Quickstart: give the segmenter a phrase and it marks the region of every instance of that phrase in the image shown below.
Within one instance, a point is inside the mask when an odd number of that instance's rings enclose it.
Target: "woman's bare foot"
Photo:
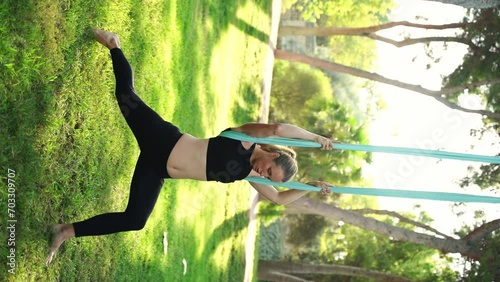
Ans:
[[[58,224],[53,226],[52,227],[52,241],[48,256],[47,255],[46,264],[47,266],[51,263],[58,249],[65,240],[71,238],[75,237],[75,234],[74,229],[72,224]]]
[[[119,38],[116,33],[106,32],[108,31],[94,29],[93,31],[95,40],[105,46],[110,50],[114,48],[120,48],[120,43]]]

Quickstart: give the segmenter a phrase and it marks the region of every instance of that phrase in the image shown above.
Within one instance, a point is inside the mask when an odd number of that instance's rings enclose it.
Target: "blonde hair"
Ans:
[[[290,148],[282,146],[267,144],[259,144],[262,150],[273,153],[275,152],[281,155],[273,160],[278,166],[282,168],[284,176],[282,181],[285,182],[289,181],[298,171],[298,165],[296,159],[296,152]]]

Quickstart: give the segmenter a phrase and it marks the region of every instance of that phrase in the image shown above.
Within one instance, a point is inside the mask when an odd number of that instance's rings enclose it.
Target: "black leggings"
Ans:
[[[177,127],[165,121],[139,98],[134,91],[133,74],[131,67],[121,49],[115,48],[110,51],[116,80],[116,96],[120,109],[133,133],[139,145],[141,152],[136,165],[131,184],[129,200],[125,211],[121,212],[101,214],[86,220],[73,224],[76,237],[108,234],[125,231],[142,229],[150,215],[156,202],[165,178],[170,178],[166,169],[167,160],[174,146],[182,135]]]

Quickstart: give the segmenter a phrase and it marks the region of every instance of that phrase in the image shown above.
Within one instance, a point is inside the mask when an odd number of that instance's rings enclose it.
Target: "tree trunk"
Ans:
[[[486,237],[492,232],[496,230],[500,229],[500,219],[498,219],[484,224],[478,227],[463,238],[472,242],[478,242],[482,240]]]
[[[359,214],[338,208],[318,200],[312,199],[307,197],[303,197],[291,203],[287,204],[287,207],[291,207],[295,209],[301,209],[309,213],[312,213],[343,222],[393,238],[396,240],[406,241],[436,249],[444,253],[459,253],[467,257],[477,260],[481,257],[481,251],[466,238],[462,239],[447,238],[445,239],[425,234],[418,233],[413,231],[394,226],[371,218],[365,217]]]
[[[299,274],[314,274],[337,275],[368,278],[378,281],[389,282],[411,282],[412,280],[399,276],[372,270],[349,266],[333,265],[321,265],[280,261],[275,261],[259,260],[258,266],[259,274],[261,269],[268,272],[288,273]]]
[[[275,52],[275,58],[295,62],[303,63],[320,68],[348,74],[355,76],[390,85],[416,92],[433,98],[452,109],[463,111],[463,112],[474,113],[487,116],[493,119],[500,119],[500,113],[497,113],[485,110],[477,110],[464,108],[449,101],[444,98],[445,95],[462,91],[471,87],[475,87],[480,85],[496,83],[500,83],[500,79],[480,82],[482,84],[476,83],[468,84],[448,89],[444,89],[437,91],[424,88],[421,86],[407,83],[392,79],[390,79],[378,74],[347,66],[340,64],[319,59],[304,55],[298,54],[284,50],[276,49]]]
[[[399,21],[397,22],[390,22],[375,26],[355,28],[324,27],[306,27],[284,26],[280,26],[278,33],[278,36],[290,36],[294,35],[313,36],[320,36],[351,35],[356,35],[361,36],[398,26],[403,26],[427,29],[441,30],[455,28],[465,28],[470,23],[457,23],[438,25],[412,23],[407,21]]]
[[[274,271],[266,271],[259,269],[257,275],[258,279],[263,280],[279,282],[312,282],[314,281],[305,280],[299,277],[298,277],[283,273]]]
[[[419,228],[421,228],[429,231],[448,239],[454,239],[454,238],[438,231],[430,226],[427,225],[413,220],[403,216],[396,212],[392,211],[383,210],[363,209],[360,209],[356,210],[352,210],[350,211],[355,212],[363,215],[368,214],[374,214],[391,216],[397,218],[401,222],[407,223]]]
[[[438,36],[434,37],[409,38],[401,40],[400,41],[391,39],[383,36],[378,35],[374,33],[370,33],[362,35],[372,39],[387,43],[399,48],[407,46],[421,43],[440,42],[452,42],[461,43],[467,45],[472,48],[478,48],[470,39],[459,37],[442,37]]]

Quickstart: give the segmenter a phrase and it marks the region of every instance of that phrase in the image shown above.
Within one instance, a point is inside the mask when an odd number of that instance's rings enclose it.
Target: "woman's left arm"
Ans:
[[[238,127],[232,128],[232,130],[244,133],[250,136],[255,137],[266,137],[275,136],[287,138],[293,138],[312,141],[316,142],[321,144],[321,149],[327,149],[329,150],[333,148],[333,143],[330,139],[308,131],[304,129],[294,125],[285,123],[267,124],[259,123],[249,123]]]
[[[261,184],[250,182],[251,186],[260,194],[266,198],[270,201],[278,205],[285,205],[295,201],[302,197],[310,191],[291,189],[282,191],[278,191],[274,186]],[[321,188],[320,194],[327,195],[331,193],[330,188],[331,184],[325,182],[319,181],[312,182],[308,182],[307,184]]]
[[[284,123],[278,125],[278,127],[276,131],[276,135],[280,137],[290,138],[294,138],[313,141],[321,144],[321,149],[331,150],[333,147],[333,143],[330,139],[308,131],[295,125]]]

